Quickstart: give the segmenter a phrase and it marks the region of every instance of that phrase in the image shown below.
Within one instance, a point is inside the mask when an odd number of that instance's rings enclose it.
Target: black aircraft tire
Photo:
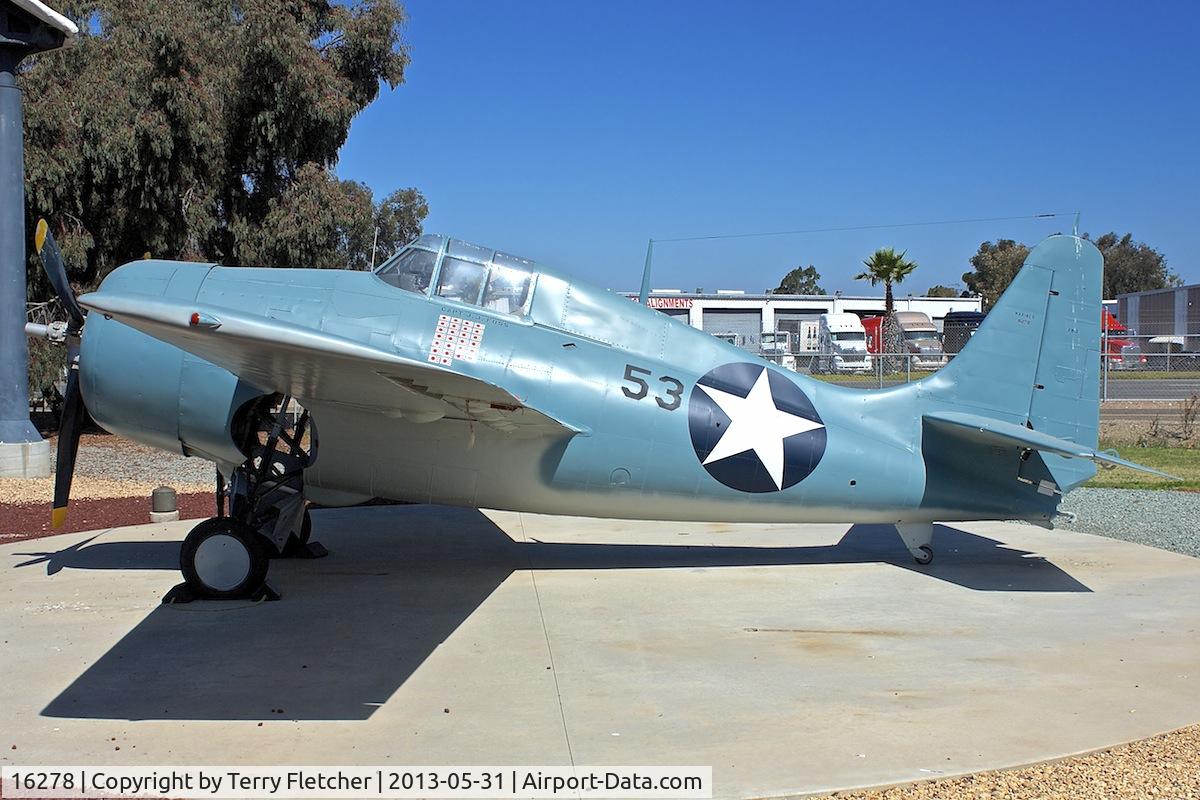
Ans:
[[[225,517],[215,517],[200,523],[187,536],[180,550],[180,568],[187,586],[199,598],[217,600],[248,598],[264,584],[269,565],[268,554],[260,537],[251,529],[232,519]]]

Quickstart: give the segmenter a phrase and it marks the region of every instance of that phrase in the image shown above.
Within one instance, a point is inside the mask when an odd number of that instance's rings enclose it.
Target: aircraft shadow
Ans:
[[[315,534],[333,553],[318,561],[276,561],[272,569],[285,600],[266,603],[195,603],[183,606],[159,606],[44,708],[44,716],[115,719],[257,719],[362,720],[369,718],[514,570],[629,569],[888,563],[976,591],[1088,592],[1088,588],[1048,561],[987,538],[940,525],[933,539],[938,561],[926,568],[915,565],[889,525],[856,525],[837,544],[807,547],[760,547],[516,542],[477,510],[406,505],[355,514],[355,529],[338,524],[338,509],[314,513]],[[95,538],[55,553],[26,553],[18,568],[45,564],[49,575],[64,569],[178,569],[178,542],[97,542]]]

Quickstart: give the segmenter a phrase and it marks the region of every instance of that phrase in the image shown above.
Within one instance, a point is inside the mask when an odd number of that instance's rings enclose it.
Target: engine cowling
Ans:
[[[239,412],[264,392],[225,370],[120,323],[95,313],[89,316],[80,345],[80,383],[84,401],[94,420],[105,429],[156,448],[204,457],[233,467],[245,458],[233,437]],[[181,299],[194,299],[211,265],[148,260],[133,262],[117,269],[105,279],[102,289],[109,288]]]

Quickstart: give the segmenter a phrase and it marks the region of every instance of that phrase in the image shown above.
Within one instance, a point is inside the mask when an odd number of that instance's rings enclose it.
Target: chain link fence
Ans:
[[[1103,367],[1101,373],[1101,398],[1105,400],[1144,401],[1180,401],[1200,393],[1200,352],[1186,349],[1186,345],[1200,343],[1199,337],[1134,335],[1112,332],[1103,337],[1101,345]]]
[[[783,355],[768,352],[758,354],[763,358],[784,368],[809,375],[816,379],[861,389],[878,389],[907,383],[929,376],[947,364],[954,355],[935,355],[906,353],[884,354],[873,354],[863,357],[841,357],[836,364],[831,356],[818,353],[803,353]]]
[[[1114,334],[1101,340],[1097,349],[1100,371],[1099,392],[1101,400],[1120,401],[1175,402],[1186,400],[1200,393],[1200,353],[1182,349],[1183,337],[1155,337]],[[831,365],[831,356],[807,352],[785,354],[769,351],[758,353],[761,357],[784,368],[807,374],[816,379],[863,389],[876,389],[908,383],[931,375],[954,358],[956,354],[946,354],[939,358],[909,353],[872,354],[860,364],[846,363]]]

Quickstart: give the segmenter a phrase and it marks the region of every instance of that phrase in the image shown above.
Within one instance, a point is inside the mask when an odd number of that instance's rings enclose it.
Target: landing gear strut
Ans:
[[[307,409],[295,416],[289,409],[290,397],[270,396],[257,401],[239,417],[239,439],[247,459],[232,472],[228,481],[217,471],[217,516],[200,523],[188,535],[181,549],[180,561],[188,599],[236,599],[279,596],[265,584],[270,558],[320,558],[328,553],[319,543],[309,541],[312,522],[303,494],[303,472],[315,459],[315,436]],[[173,602],[186,599],[178,595]]]
[[[932,545],[933,523],[899,523],[894,526],[916,563],[923,566],[931,563],[934,555]]]

